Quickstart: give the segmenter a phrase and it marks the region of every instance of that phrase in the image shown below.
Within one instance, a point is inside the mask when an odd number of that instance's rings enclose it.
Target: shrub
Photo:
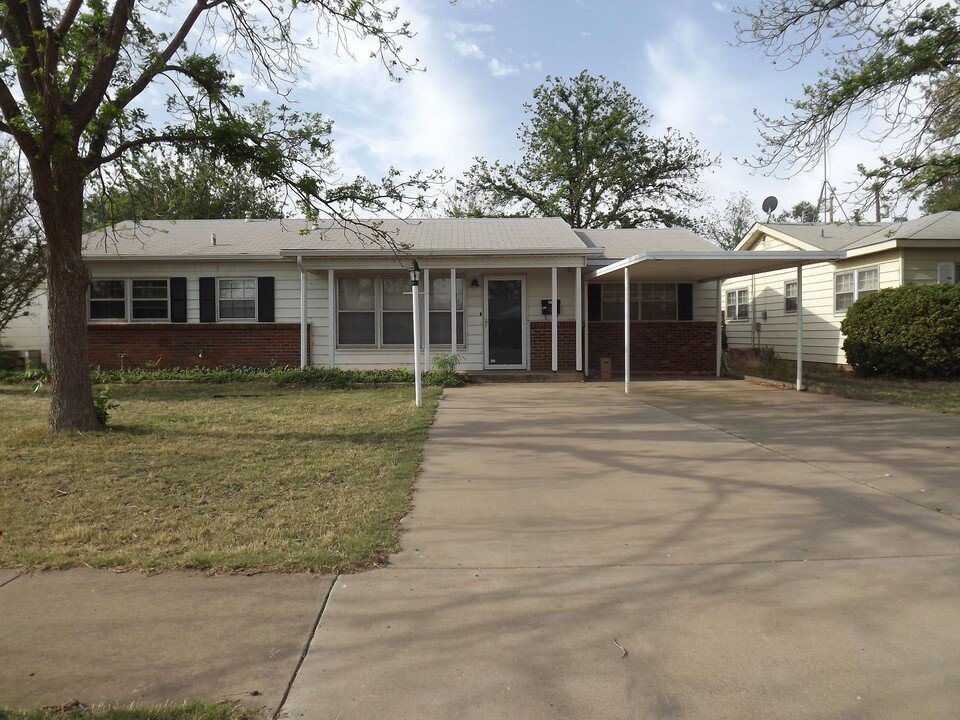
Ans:
[[[860,299],[849,308],[840,326],[845,338],[843,346],[848,362],[859,376],[885,375],[899,377],[930,378],[960,375],[960,285],[922,285],[884,289]]]

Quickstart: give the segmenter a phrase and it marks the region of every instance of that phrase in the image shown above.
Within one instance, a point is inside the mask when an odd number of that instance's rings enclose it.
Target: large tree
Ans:
[[[125,175],[110,179],[100,191],[91,193],[85,204],[85,225],[88,230],[105,228],[117,222],[125,220],[243,218],[246,214],[258,218],[281,218],[284,214],[282,189],[253,174],[248,168],[236,167],[205,152],[187,152],[171,151],[147,155],[132,162]]]
[[[649,111],[622,84],[584,71],[568,79],[550,77],[533,92],[533,101],[523,106],[530,119],[517,131],[522,147],[522,160],[511,164],[478,158],[458,188],[469,197],[483,197],[475,206],[503,208],[504,213],[560,217],[576,228],[624,228],[653,225],[693,225],[689,211],[705,199],[697,183],[700,172],[714,164],[716,159],[700,150],[696,141],[671,129],[662,137],[652,137],[644,132],[652,120]]]
[[[746,192],[739,192],[730,194],[722,212],[715,211],[702,220],[697,229],[706,237],[724,250],[733,250],[739,243],[758,219],[755,208],[755,204]]]
[[[960,142],[956,130],[960,123],[960,85],[957,75],[960,58],[960,7],[958,3],[921,0],[762,0],[752,9],[737,9],[748,20],[737,27],[742,42],[757,45],[778,61],[797,64],[812,55],[824,55],[831,63],[793,104],[785,118],[760,115],[762,146],[754,164],[764,167],[780,166],[796,170],[809,169],[820,161],[826,149],[848,130],[866,130],[872,139],[886,139],[897,144],[897,152],[881,159],[876,168],[861,167],[868,201],[882,186],[900,187],[914,197],[952,179],[960,173]]]
[[[331,35],[341,50],[351,36],[382,61],[390,75],[401,75],[412,66],[402,59],[400,44],[411,32],[381,0],[175,0],[152,4],[128,0],[0,0],[0,131],[15,139],[28,163],[45,240],[48,276],[50,355],[53,373],[49,427],[54,431],[91,428],[98,425],[92,401],[84,298],[90,277],[81,255],[84,191],[91,177],[123,177],[130,161],[159,145],[193,148],[286,185],[307,210],[345,221],[359,208],[371,212],[384,212],[405,198],[421,199],[427,179],[419,174],[405,179],[392,169],[379,184],[362,178],[335,185],[329,118],[295,108],[287,98],[304,68],[302,50],[314,44],[317,35]],[[242,87],[233,81],[233,66],[238,64],[252,81],[245,85],[277,90],[280,104],[242,104]]]
[[[777,217],[777,221],[783,223],[816,223],[819,219],[819,209],[816,205],[808,201],[800,201],[789,210],[786,210]]]
[[[42,247],[38,226],[34,219],[34,208],[28,179],[21,170],[16,153],[9,142],[0,144],[0,332],[13,319],[22,315],[37,291],[45,272]]]

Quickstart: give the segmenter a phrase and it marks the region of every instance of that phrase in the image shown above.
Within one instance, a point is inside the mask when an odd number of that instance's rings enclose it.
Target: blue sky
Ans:
[[[351,57],[325,37],[310,58],[309,71],[296,94],[306,108],[330,115],[335,121],[335,144],[344,177],[360,173],[379,178],[390,164],[403,170],[442,167],[449,176],[458,177],[477,156],[510,162],[519,158],[516,131],[525,118],[523,105],[547,75],[569,77],[585,69],[622,83],[649,108],[654,117],[651,132],[659,134],[670,126],[697,138],[704,150],[721,156],[722,165],[702,180],[719,207],[732,192],[747,191],[758,205],[766,195],[777,195],[782,210],[802,200],[817,201],[822,181],[823,166],[791,178],[765,176],[738,165],[735,159],[753,154],[759,139],[753,108],[778,116],[787,111],[786,98],[799,96],[803,83],[814,81],[820,61],[816,58],[796,68],[779,69],[756,48],[736,45],[735,17],[728,3],[715,0],[462,0],[399,0],[401,15],[418,35],[405,43],[407,58],[418,58],[425,69],[394,84],[358,41],[350,42]],[[831,181],[842,192],[854,178],[857,163],[874,161],[878,153],[873,144],[853,136],[844,139],[829,155]]]

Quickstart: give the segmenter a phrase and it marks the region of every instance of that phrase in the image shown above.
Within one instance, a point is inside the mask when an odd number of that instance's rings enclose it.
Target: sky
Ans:
[[[390,165],[404,171],[439,168],[455,179],[470,167],[475,157],[512,162],[520,158],[520,146],[515,133],[526,118],[523,105],[547,76],[570,77],[583,70],[620,82],[652,112],[650,134],[661,135],[668,126],[697,139],[702,149],[720,157],[720,165],[701,179],[715,206],[722,207],[732,192],[748,192],[759,216],[762,199],[775,195],[782,211],[804,200],[816,203],[824,177],[823,163],[803,174],[757,172],[738,161],[754,155],[760,138],[753,109],[778,117],[789,111],[788,99],[800,96],[803,84],[813,81],[825,61],[815,57],[794,68],[778,67],[757,48],[737,44],[735,26],[738,17],[728,2],[714,0],[397,0],[401,16],[417,36],[404,42],[404,56],[423,67],[395,84],[360,41],[348,39],[346,49],[323,33],[294,94],[304,108],[322,112],[334,119],[334,145],[344,178],[360,174],[379,179]],[[880,154],[874,143],[852,135],[841,139],[828,155],[828,175],[840,194],[851,188],[858,162],[869,164]],[[696,216],[708,208],[690,208]]]

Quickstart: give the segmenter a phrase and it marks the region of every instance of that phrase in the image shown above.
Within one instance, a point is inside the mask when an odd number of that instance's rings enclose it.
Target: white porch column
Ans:
[[[424,322],[422,331],[423,337],[423,370],[428,372],[431,368],[430,349],[430,325],[429,320],[430,298],[430,273],[429,269],[424,269],[422,274],[423,276],[423,297],[424,301],[423,308]]]
[[[576,347],[576,370],[580,373],[583,369],[583,311],[582,288],[582,274],[581,267],[577,266],[575,270],[575,303]]]
[[[328,270],[328,368],[335,368],[336,356],[336,338],[337,326],[336,315],[337,311],[336,300],[336,287],[335,282],[334,271],[332,268]]]
[[[302,263],[302,257],[298,256],[297,261],[300,274],[300,368],[306,368],[308,364],[307,329],[307,280],[306,271]]]
[[[457,314],[456,269],[451,267],[450,272],[450,304],[451,340],[450,355],[457,355]],[[464,296],[464,305],[466,305],[466,299]],[[466,295],[466,286],[463,294]],[[466,315],[464,307],[464,315]]]
[[[551,296],[551,306],[552,310],[551,317],[551,367],[553,372],[557,372],[558,368],[558,267],[552,267],[551,272],[551,281],[552,285]]]
[[[722,315],[722,281],[718,279],[716,283],[715,301],[716,303],[716,377],[721,377],[722,361],[722,336],[723,332]]]
[[[624,271],[624,364],[625,368],[624,389],[625,394],[629,394],[630,386],[630,370],[631,366],[630,339],[630,289],[629,266],[625,266]]]
[[[803,388],[803,315],[802,288],[802,280],[803,266],[798,264],[797,271],[797,325],[796,334],[797,338],[796,347],[796,390],[800,392]]]

